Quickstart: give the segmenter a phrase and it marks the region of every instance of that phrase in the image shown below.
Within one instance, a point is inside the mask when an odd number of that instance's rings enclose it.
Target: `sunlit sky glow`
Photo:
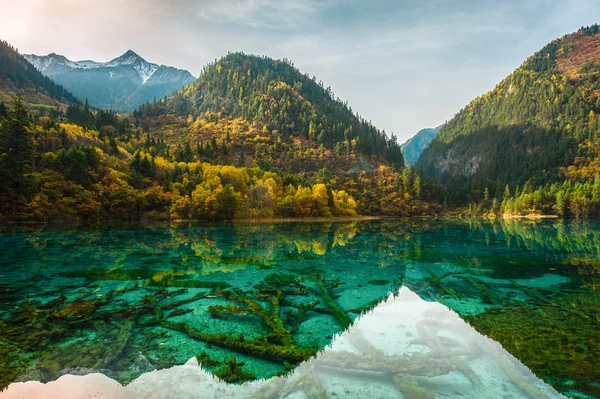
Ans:
[[[552,39],[600,21],[600,7],[597,0],[484,0],[462,1],[438,0],[421,1],[391,0],[192,0],[0,0],[0,39],[7,40],[23,53],[46,54],[54,52],[73,60],[90,59],[105,62],[131,49],[149,61],[184,68],[197,76],[205,64],[231,51],[236,51],[289,59],[302,71],[315,76],[364,117],[386,132],[394,132],[402,143],[422,128],[436,126],[449,119],[473,98],[486,92],[517,67],[530,55]]]

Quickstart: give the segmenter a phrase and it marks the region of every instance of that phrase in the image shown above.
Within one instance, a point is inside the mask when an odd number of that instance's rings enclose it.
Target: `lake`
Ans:
[[[0,398],[77,398],[98,395],[105,398],[449,398],[457,397],[522,398],[600,398],[600,224],[565,221],[515,221],[477,222],[410,219],[336,223],[296,223],[253,225],[172,226],[30,231],[3,231],[0,239]]]

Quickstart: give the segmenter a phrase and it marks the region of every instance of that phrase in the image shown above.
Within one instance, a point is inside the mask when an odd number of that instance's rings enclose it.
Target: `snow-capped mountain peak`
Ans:
[[[114,59],[104,64],[103,66],[108,67],[116,67],[125,65],[129,65],[133,66],[138,73],[144,84],[154,73],[159,67],[159,65],[147,62],[147,61],[133,51],[129,50],[121,56]]]
[[[139,105],[156,97],[160,98],[170,94],[196,79],[187,71],[167,66],[150,63],[133,51],[129,50],[122,55],[107,62],[86,61],[72,61],[61,55],[53,53],[44,56],[30,55],[25,55],[26,59],[43,74],[51,78],[81,98],[89,98],[90,104],[103,108],[109,108],[130,111]]]
[[[142,63],[146,62],[143,58],[133,51],[132,50],[128,50],[128,51],[119,57],[118,57],[114,59],[108,63],[106,64],[128,65],[133,65],[138,63]]]
[[[109,67],[113,67],[125,65],[135,65],[139,64],[148,63],[147,61],[137,54],[131,50],[128,50],[127,52],[120,56],[108,62],[104,63],[104,66]]]
[[[148,62],[132,50],[129,50],[119,57],[105,63],[87,60],[79,61],[72,61],[61,55],[54,53],[48,54],[47,56],[25,55],[26,59],[31,63],[39,70],[44,73],[51,69],[77,69],[110,68],[114,68],[122,66],[132,66],[137,72],[141,79],[143,85],[154,73],[159,67],[159,65]]]
[[[147,83],[146,82],[156,71],[157,70],[159,66],[155,64],[150,64],[146,63],[141,65],[135,66],[134,67],[138,72],[139,73],[143,83]]]

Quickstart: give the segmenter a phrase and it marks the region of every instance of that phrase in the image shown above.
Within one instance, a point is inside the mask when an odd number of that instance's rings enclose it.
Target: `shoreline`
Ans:
[[[203,226],[215,226],[232,225],[236,226],[245,225],[274,224],[299,223],[338,223],[361,222],[383,220],[406,219],[410,217],[390,216],[359,216],[323,217],[287,218],[236,219],[225,221],[214,221],[187,219],[142,219],[133,221],[113,220],[108,219],[90,223],[78,221],[63,221],[59,220],[48,222],[22,221],[2,221],[0,224],[0,232],[7,231],[15,231],[15,228],[43,229],[47,228],[53,230],[103,227],[108,229],[115,228],[127,227],[178,226],[186,225]]]
[[[317,217],[295,218],[271,218],[249,219],[235,219],[225,223],[240,224],[266,224],[289,223],[324,223],[347,222],[372,221],[388,219],[398,219],[402,217],[380,216],[362,216],[358,215],[356,216],[330,217]]]
[[[26,221],[1,221],[0,226],[0,232],[24,229],[44,229],[55,230],[104,227],[109,229],[116,228],[140,227],[145,228],[173,226],[174,227],[186,225],[193,226],[216,226],[231,225],[235,226],[269,224],[279,224],[298,223],[302,224],[315,223],[344,223],[378,221],[388,220],[405,221],[413,219],[419,220],[454,221],[484,220],[489,222],[504,220],[540,221],[545,220],[576,220],[572,218],[562,218],[556,215],[542,215],[538,214],[518,215],[502,215],[492,218],[483,216],[471,217],[454,214],[444,215],[387,216],[383,215],[363,216],[359,215],[355,216],[326,217],[282,218],[236,219],[228,221],[212,221],[185,219],[166,220],[162,219],[144,219],[133,221],[105,220],[92,223],[67,221],[38,222]]]
[[[550,219],[559,219],[559,215],[546,215],[536,214],[518,215],[508,214],[504,214],[500,217],[503,219],[527,219],[531,220]]]

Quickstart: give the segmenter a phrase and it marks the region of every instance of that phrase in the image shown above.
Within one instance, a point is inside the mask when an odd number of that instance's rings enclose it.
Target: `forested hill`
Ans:
[[[209,66],[199,81],[170,98],[162,98],[145,105],[131,115],[91,109],[88,103],[68,105],[62,119],[54,106],[31,107],[19,97],[0,105],[0,155],[0,208],[0,222],[11,221],[94,223],[107,220],[225,220],[251,218],[356,216],[361,215],[407,216],[438,213],[442,205],[430,202],[431,186],[421,180],[412,167],[403,168],[403,159],[397,142],[355,115],[328,90],[297,71],[289,63],[233,54]],[[29,71],[39,78],[29,64],[24,63],[19,74]],[[45,92],[45,77],[39,87],[32,84],[34,92]]]
[[[493,90],[474,100],[445,125],[421,156],[418,166],[426,176],[441,180],[448,189],[448,199],[457,202],[468,200],[483,200],[483,193],[488,189],[488,195],[501,201],[505,193],[522,194],[518,189],[526,184],[531,190],[555,182],[568,181],[574,183],[595,178],[596,172],[586,171],[586,178],[574,176],[569,170],[589,163],[596,157],[600,128],[598,117],[600,110],[600,36],[597,24],[551,42],[524,62],[517,70],[497,85]],[[537,206],[539,210],[543,203],[552,204],[553,198],[541,198]],[[557,189],[550,190],[549,185],[546,191],[550,197],[554,197]],[[583,192],[571,195],[585,196],[588,192]]]
[[[13,47],[5,41],[0,41],[0,102],[9,102],[15,94],[23,95],[31,104],[54,105],[74,103],[79,103],[79,100],[61,86],[57,84],[49,78],[44,76],[32,65]]]
[[[181,90],[171,99],[139,107],[136,115],[157,115],[171,112],[195,117],[208,113],[219,113],[219,116],[240,117],[255,124],[261,125],[265,131],[273,132],[283,138],[295,137],[304,138],[313,144],[320,145],[339,154],[348,153],[354,149],[366,156],[374,155],[399,168],[404,164],[401,149],[394,136],[389,137],[370,123],[356,115],[348,105],[335,97],[331,90],[307,75],[302,73],[286,60],[277,60],[238,53],[232,53],[205,67],[197,81]]]

